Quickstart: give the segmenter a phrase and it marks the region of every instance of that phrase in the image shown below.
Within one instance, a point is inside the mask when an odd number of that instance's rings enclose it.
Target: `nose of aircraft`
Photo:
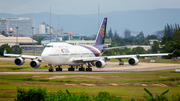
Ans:
[[[43,62],[48,63],[48,58],[49,54],[44,48],[44,50],[41,55],[42,59]]]

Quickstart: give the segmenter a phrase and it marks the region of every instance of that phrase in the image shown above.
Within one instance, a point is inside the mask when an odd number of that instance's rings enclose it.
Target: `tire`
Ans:
[[[79,68],[79,71],[84,71],[86,69],[84,68]]]
[[[74,71],[74,68],[68,68],[68,71]]]
[[[53,72],[55,70],[53,69],[49,69],[49,72]]]
[[[62,68],[56,68],[56,71],[62,71]]]
[[[92,68],[86,68],[86,71],[92,71]]]

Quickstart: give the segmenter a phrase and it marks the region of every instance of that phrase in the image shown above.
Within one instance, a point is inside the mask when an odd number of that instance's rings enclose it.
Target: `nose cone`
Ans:
[[[45,48],[41,55],[42,59],[43,62],[48,63],[48,58],[49,54],[46,50]]]

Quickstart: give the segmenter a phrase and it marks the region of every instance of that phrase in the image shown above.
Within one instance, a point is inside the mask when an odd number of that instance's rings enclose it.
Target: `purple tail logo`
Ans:
[[[104,43],[106,31],[107,18],[104,18],[102,24],[100,28],[97,36],[95,41],[94,45],[103,45]]]

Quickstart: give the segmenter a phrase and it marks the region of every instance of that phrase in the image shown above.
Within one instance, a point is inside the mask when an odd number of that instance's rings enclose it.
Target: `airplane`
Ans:
[[[104,44],[105,36],[106,32],[107,18],[104,18],[101,25],[99,30],[94,44],[92,45],[73,45],[66,43],[51,43],[47,44],[47,45],[40,56],[23,55],[19,54],[7,54],[6,49],[4,52],[4,56],[10,56],[19,57],[15,59],[14,62],[17,66],[20,66],[24,64],[26,58],[32,59],[31,63],[30,61],[30,66],[33,68],[37,68],[40,66],[40,62],[42,62],[46,63],[50,66],[49,71],[49,72],[53,72],[54,71],[53,66],[58,66],[58,68],[56,68],[56,71],[62,71],[62,70],[61,66],[66,65],[72,66],[69,69],[68,67],[68,71],[74,71],[75,68],[74,67],[78,68],[79,66],[79,71],[92,71],[92,69],[91,67],[95,66],[98,68],[104,68],[106,65],[106,61],[112,59],[118,59],[119,61],[119,65],[124,65],[124,63],[122,60],[122,59],[127,58],[129,59],[128,62],[130,65],[137,65],[139,62],[138,57],[158,56],[167,56],[174,53],[175,51],[171,53],[148,54],[144,54],[124,55],[106,56],[102,56],[102,54],[107,50],[120,48],[118,47],[109,47],[109,48]],[[87,68],[82,67],[86,64]]]

